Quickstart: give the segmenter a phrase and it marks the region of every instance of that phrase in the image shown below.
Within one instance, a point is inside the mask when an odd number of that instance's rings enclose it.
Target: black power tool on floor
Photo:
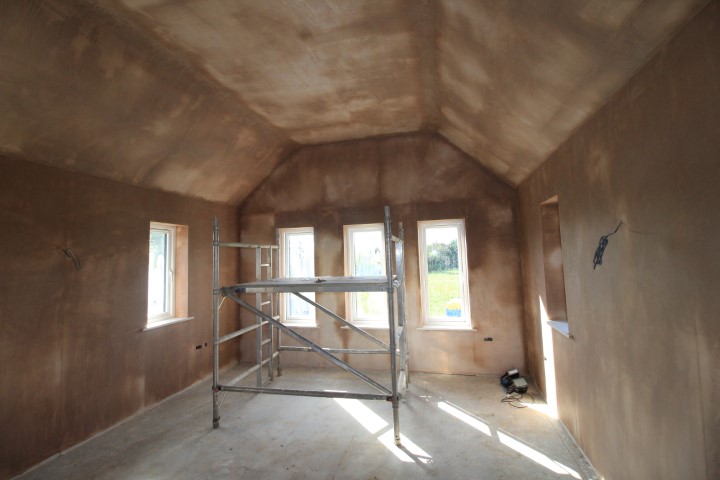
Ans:
[[[500,380],[500,384],[504,387],[507,393],[523,393],[527,392],[528,386],[527,382],[524,378],[519,375],[519,371],[516,369],[511,369],[501,376]]]

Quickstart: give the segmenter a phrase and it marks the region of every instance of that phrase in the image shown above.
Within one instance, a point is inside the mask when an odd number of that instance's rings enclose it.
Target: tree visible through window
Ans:
[[[467,268],[465,250],[464,220],[419,221],[419,236],[422,298],[425,323],[429,325],[470,325],[469,304],[467,282]]]

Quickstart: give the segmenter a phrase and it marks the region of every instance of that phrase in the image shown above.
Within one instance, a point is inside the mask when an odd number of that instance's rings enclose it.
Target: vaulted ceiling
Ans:
[[[649,59],[655,49],[678,31],[707,0],[535,0],[531,1],[457,0],[100,0],[96,1],[30,0],[0,4],[0,149],[37,162],[221,202],[240,203],[285,156],[299,146],[415,131],[436,131],[509,184],[520,183]]]

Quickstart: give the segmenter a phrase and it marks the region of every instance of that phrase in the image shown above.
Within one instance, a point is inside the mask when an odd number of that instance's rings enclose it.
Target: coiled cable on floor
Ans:
[[[525,392],[527,393],[507,393],[505,398],[501,399],[501,403],[506,403],[514,408],[526,408],[528,402],[522,402],[525,395],[530,396],[531,402],[529,403],[535,403],[534,397],[531,393]]]

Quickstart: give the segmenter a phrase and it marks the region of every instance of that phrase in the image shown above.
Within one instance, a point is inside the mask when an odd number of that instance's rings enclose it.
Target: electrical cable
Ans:
[[[599,244],[596,250],[593,261],[593,269],[595,269],[597,265],[602,265],[602,261],[605,249],[609,241],[607,238],[615,234],[623,223],[623,221],[621,220],[614,231],[606,235],[600,237]]]
[[[61,249],[64,253],[66,257],[71,258],[75,267],[77,271],[80,271],[82,267],[81,264],[79,257],[69,248],[61,248]]]
[[[525,395],[529,396],[532,401],[531,403],[535,403],[534,397],[531,393],[527,392],[524,394],[515,392],[511,390],[507,393],[505,398],[501,399],[501,403],[505,403],[509,405],[514,408],[527,408],[527,402],[522,402]]]

